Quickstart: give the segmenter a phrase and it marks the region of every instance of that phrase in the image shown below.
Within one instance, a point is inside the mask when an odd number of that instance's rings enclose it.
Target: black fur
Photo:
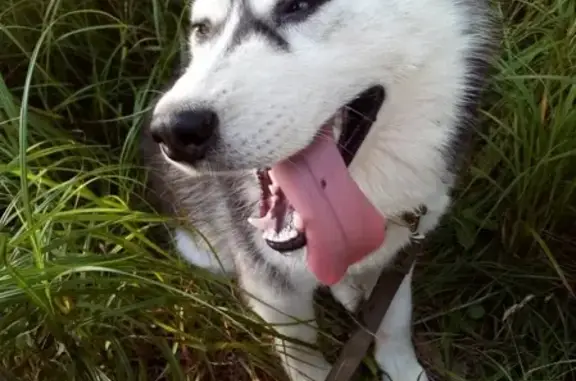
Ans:
[[[281,50],[288,51],[289,49],[289,45],[285,38],[281,35],[275,27],[262,20],[255,16],[247,4],[243,4],[240,9],[240,19],[229,47],[229,51],[240,45],[246,37],[252,34],[258,34],[263,36],[274,46]]]
[[[493,24],[493,17],[490,17],[490,10],[486,2],[473,0],[465,0],[458,3],[463,7],[467,7],[467,13],[472,15],[471,22],[461,33],[472,36],[481,34],[480,43],[472,44],[466,60],[466,93],[459,107],[459,118],[457,131],[451,138],[450,142],[444,149],[443,153],[447,165],[447,169],[453,176],[457,176],[471,150],[472,141],[478,129],[479,103],[485,87],[491,65],[490,58],[494,56],[497,39],[495,35],[496,28]],[[491,38],[485,38],[487,33]]]
[[[320,7],[331,0],[280,0],[276,5],[273,16],[274,21],[277,25],[281,25],[289,23],[296,23],[304,21],[321,8]]]

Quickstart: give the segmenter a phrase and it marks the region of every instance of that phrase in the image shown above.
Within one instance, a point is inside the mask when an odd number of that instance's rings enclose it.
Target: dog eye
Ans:
[[[323,4],[330,0],[290,0],[281,2],[277,12],[280,22],[297,22],[303,20],[310,15],[316,10]]]
[[[192,25],[192,33],[193,35],[196,39],[201,41],[207,39],[210,35],[211,31],[211,27],[209,23],[207,22],[200,22]]]
[[[306,16],[309,12],[312,6],[313,0],[291,0],[285,3],[284,3],[280,10],[280,19],[283,21],[293,21]]]
[[[292,1],[288,3],[286,7],[284,9],[284,14],[287,15],[293,14],[301,12],[305,12],[309,10],[310,8],[310,3],[309,1],[301,0],[295,0],[297,1]]]

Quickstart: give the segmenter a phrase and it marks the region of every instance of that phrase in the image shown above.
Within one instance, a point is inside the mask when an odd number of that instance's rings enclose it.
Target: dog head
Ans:
[[[154,110],[152,121],[152,132],[168,160],[196,171],[232,171],[266,167],[292,155],[310,144],[322,126],[335,117],[368,89],[378,87],[385,89],[388,98],[379,113],[376,127],[380,128],[386,124],[410,124],[412,115],[416,125],[423,118],[436,125],[455,115],[455,107],[465,85],[465,48],[468,42],[460,36],[467,20],[458,16],[452,0],[194,0],[189,41],[192,59],[174,86],[161,97]],[[421,105],[429,100],[430,116],[422,116],[428,110]],[[405,134],[415,133],[406,127]],[[425,129],[427,125],[421,124],[416,128]]]

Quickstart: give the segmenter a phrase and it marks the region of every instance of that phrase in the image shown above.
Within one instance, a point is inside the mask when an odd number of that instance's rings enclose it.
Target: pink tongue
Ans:
[[[345,274],[349,266],[367,256],[383,244],[385,233],[385,219],[368,200],[350,176],[347,168],[336,146],[331,129],[324,128],[321,135],[308,147],[296,155],[274,166],[270,172],[271,178],[282,190],[290,203],[303,220],[307,243],[307,264],[319,281],[327,285],[337,283]]]

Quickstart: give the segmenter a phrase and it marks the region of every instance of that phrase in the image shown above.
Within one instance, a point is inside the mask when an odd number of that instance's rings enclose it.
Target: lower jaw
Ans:
[[[298,250],[307,245],[306,236],[304,232],[301,232],[295,229],[282,229],[279,233],[273,232],[265,232],[263,235],[265,242],[273,249],[281,253],[284,253]]]
[[[257,179],[261,186],[260,217],[249,219],[249,222],[262,232],[262,237],[271,248],[279,252],[284,253],[297,250],[303,248],[307,242],[302,221],[299,215],[288,202],[281,189],[274,184],[268,170],[258,170],[256,174]]]

